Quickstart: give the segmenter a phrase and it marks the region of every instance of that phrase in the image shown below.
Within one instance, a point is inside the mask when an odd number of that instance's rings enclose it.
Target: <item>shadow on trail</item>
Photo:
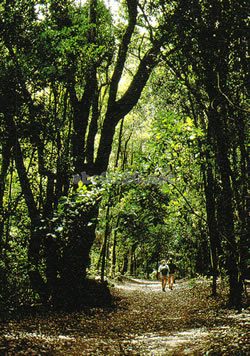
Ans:
[[[220,296],[216,299],[209,298],[210,288],[208,281],[198,281],[194,284],[187,281],[177,281],[174,290],[162,292],[160,282],[135,279],[126,279],[126,281],[115,283],[111,291],[116,304],[115,309],[95,308],[90,308],[72,313],[52,313],[27,317],[21,320],[12,320],[0,325],[1,330],[0,341],[0,354],[27,355],[103,355],[199,355],[207,354],[246,355],[248,350],[249,312],[237,314],[222,307],[226,299],[224,290],[222,288]]]

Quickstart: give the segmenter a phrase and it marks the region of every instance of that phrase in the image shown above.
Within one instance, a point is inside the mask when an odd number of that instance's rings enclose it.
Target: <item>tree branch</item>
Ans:
[[[127,4],[129,15],[129,21],[128,25],[124,34],[119,48],[118,53],[116,64],[111,81],[109,95],[109,100],[108,107],[112,107],[114,102],[115,102],[118,89],[118,85],[121,78],[127,56],[128,49],[131,39],[133,33],[136,25],[137,15],[137,0],[127,0]]]

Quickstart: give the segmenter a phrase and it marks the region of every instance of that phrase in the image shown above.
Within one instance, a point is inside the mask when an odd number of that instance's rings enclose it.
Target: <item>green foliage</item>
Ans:
[[[62,233],[62,231],[66,239],[71,235],[68,229],[75,224],[80,224],[84,222],[82,218],[91,208],[95,207],[98,202],[101,198],[102,189],[95,186],[88,187],[80,183],[78,189],[67,196],[62,196],[59,201],[57,209],[54,216],[51,221],[55,227],[55,231]],[[88,223],[91,224],[91,221]]]
[[[98,266],[97,252],[101,247],[105,234],[108,233],[107,268],[107,273],[112,273],[114,267],[116,274],[126,273],[144,276],[150,274],[155,267],[161,251],[164,253],[168,239],[165,229],[166,208],[168,203],[168,195],[162,192],[161,181],[156,177],[144,175],[138,172],[126,171],[108,175],[103,181],[103,198],[99,213],[99,223],[97,229],[97,239],[92,253],[93,261],[93,265],[90,272],[97,273],[94,266]],[[127,258],[132,252],[131,260],[126,268],[124,258]],[[132,267],[131,263],[136,263],[136,268]],[[115,252],[115,267],[112,261],[114,257]],[[109,209],[109,213],[107,216],[107,209]]]
[[[174,96],[172,89],[172,84],[170,81],[170,89],[166,82],[164,90],[162,86],[160,93],[155,102],[156,107],[160,107],[151,123],[151,136],[145,148],[145,155],[140,154],[138,160],[142,168],[149,172],[157,172],[157,175],[162,182],[162,189],[164,193],[168,195],[168,203],[165,214],[165,228],[169,237],[169,241],[166,249],[166,255],[173,255],[176,259],[181,259],[180,263],[181,273],[194,274],[197,270],[201,273],[208,273],[208,250],[206,223],[205,203],[203,198],[204,192],[201,171],[201,166],[203,163],[203,156],[200,148],[199,143],[204,140],[204,134],[200,128],[197,128],[193,120],[178,108],[179,114],[175,104],[171,103],[172,111],[162,108],[162,99],[168,100],[169,96]],[[158,83],[161,73],[152,84],[154,86]]]
[[[143,241],[145,235],[147,235],[150,227],[159,224],[163,224],[164,220],[164,210],[167,204],[168,200],[167,196],[162,193],[157,185],[154,185],[143,181],[135,184],[125,193],[125,191],[118,207],[121,225],[120,229],[124,231],[128,235],[135,239],[136,242]]]
[[[77,83],[80,88],[89,67],[93,65],[98,66],[108,60],[112,56],[113,40],[111,29],[111,19],[110,15],[101,2],[98,2],[98,20],[95,28],[89,23],[88,14],[88,5],[81,7],[68,4],[64,10],[60,9],[48,12],[43,4],[39,10],[43,15],[39,24],[40,32],[36,42],[36,52],[40,61],[39,66],[42,70],[40,74],[44,80],[52,81],[57,80],[66,83],[73,79],[73,73],[77,78]],[[90,32],[94,29],[96,32],[95,43],[90,43],[88,39]],[[65,21],[61,23],[61,11],[65,17]]]
[[[16,235],[18,228],[16,231],[11,233],[11,240],[7,243],[5,243],[5,248],[1,251],[0,272],[0,278],[1,282],[0,287],[0,317],[6,316],[14,311],[19,307],[25,306],[29,305],[36,300],[36,296],[31,287],[28,274],[29,266],[25,237],[25,235],[20,233],[21,229],[19,232],[20,235]]]
[[[60,198],[57,209],[51,219],[44,221],[45,230],[47,230],[49,225],[49,231],[46,236],[50,242],[54,241],[56,247],[56,251],[58,262],[59,274],[62,278],[63,269],[66,267],[65,265],[67,258],[70,258],[69,254],[74,250],[78,248],[82,251],[82,246],[89,244],[88,228],[95,227],[96,223],[95,218],[91,219],[92,211],[96,209],[101,198],[102,189],[96,186],[86,187],[85,185],[79,184],[79,188],[67,196],[64,196]],[[83,263],[87,266],[89,265],[89,259],[83,259]]]
[[[47,299],[63,289],[59,282],[85,278],[86,265],[95,273],[104,265],[109,272],[149,275],[161,257],[172,255],[178,260],[183,274],[210,273],[209,248],[214,247],[216,256],[228,261],[227,268],[231,274],[230,260],[235,260],[234,269],[243,273],[247,260],[247,221],[246,217],[247,175],[246,133],[247,129],[247,80],[246,1],[233,1],[229,4],[221,1],[176,1],[170,4],[163,1],[140,2],[137,20],[135,2],[121,2],[122,15],[115,22],[102,1],[98,1],[92,19],[90,7],[94,2],[55,1],[16,0],[1,2],[0,7],[0,154],[0,230],[1,278],[8,286],[2,295],[1,304],[8,297],[11,305],[20,301],[29,289],[28,275],[30,271],[39,272]],[[106,169],[109,161],[109,174],[87,186],[81,183],[77,190],[71,190],[72,176],[85,170],[91,175]],[[94,266],[90,266],[89,251],[92,245],[97,222],[97,239],[93,250]],[[155,67],[149,86],[145,88],[140,103],[135,107],[146,81],[144,81]],[[211,215],[215,224],[214,241],[211,236]],[[112,136],[120,119],[121,123],[116,135]],[[160,59],[159,54],[161,48],[161,65],[155,68]],[[138,71],[146,63],[144,72]],[[128,108],[135,108],[128,116]]]

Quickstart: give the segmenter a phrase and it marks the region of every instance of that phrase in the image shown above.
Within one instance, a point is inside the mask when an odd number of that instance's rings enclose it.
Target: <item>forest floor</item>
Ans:
[[[111,308],[92,308],[79,312],[70,313],[54,312],[39,313],[17,319],[12,319],[0,323],[0,355],[135,355],[250,355],[250,309],[246,307],[240,312],[225,308],[226,298],[226,292],[221,283],[219,285],[219,297],[215,298],[209,297],[210,289],[208,281],[200,279],[186,281],[182,280],[176,282],[173,290],[161,291],[160,283],[156,281],[129,279],[121,283],[115,283],[111,290],[115,300],[115,306]]]

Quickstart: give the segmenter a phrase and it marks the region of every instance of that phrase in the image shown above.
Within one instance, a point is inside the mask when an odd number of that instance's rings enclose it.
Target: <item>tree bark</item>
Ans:
[[[91,175],[93,171],[94,161],[95,141],[96,136],[98,129],[99,108],[98,109],[99,99],[98,86],[97,79],[95,76],[93,79],[95,87],[95,91],[93,99],[92,110],[92,114],[91,121],[89,125],[87,141],[86,150],[86,156],[87,164],[86,171]]]
[[[104,239],[103,244],[103,251],[101,265],[101,282],[104,282],[105,277],[106,261],[107,249],[109,233],[109,228],[110,210],[110,197],[108,203],[106,210],[105,223]]]
[[[210,160],[211,158],[208,152],[206,152],[206,168],[204,172],[203,171],[204,179],[205,194],[206,200],[206,204],[207,222],[209,234],[210,244],[210,253],[212,272],[212,295],[215,296],[217,295],[217,288],[218,266],[218,247],[220,236],[219,238],[218,225],[216,215],[216,211],[215,192],[214,194],[215,187],[215,183],[212,171]]]
[[[107,110],[102,129],[95,165],[95,174],[100,174],[106,172],[112,147],[113,139],[116,127],[119,121],[127,115],[137,103],[150,75],[158,60],[157,55],[160,50],[160,44],[158,44],[147,52],[142,60],[134,77],[128,89],[121,99],[114,101],[110,100],[114,97],[114,88],[111,86],[111,94],[109,101]]]
[[[10,163],[11,157],[11,150],[12,144],[10,138],[5,140],[7,142],[3,141],[2,144],[2,161],[0,177],[0,253],[1,255],[3,241],[4,225],[5,221],[4,212],[4,203],[3,197],[4,199],[5,186],[5,182]]]
[[[33,289],[37,291],[43,299],[47,299],[46,285],[41,276],[39,271],[40,257],[40,250],[43,237],[43,234],[39,228],[40,226],[40,216],[36,204],[34,197],[27,174],[23,160],[23,156],[20,144],[18,138],[15,124],[13,118],[9,118],[8,122],[11,128],[13,134],[14,144],[14,158],[22,190],[26,203],[28,209],[29,215],[31,222],[31,234],[29,244],[28,256],[31,264],[31,268],[29,271],[29,275]]]
[[[73,154],[75,173],[80,173],[85,170],[86,144],[86,135],[90,114],[91,106],[95,97],[96,89],[96,64],[94,61],[90,65],[85,76],[85,85],[83,94],[80,100],[78,100],[76,92],[74,80],[71,84],[69,91],[74,114],[73,123],[73,127],[74,131],[72,139],[73,150]],[[97,0],[91,0],[89,6],[89,24],[92,26],[88,33],[88,43],[94,45],[96,42],[97,3]]]
[[[233,195],[230,176],[231,176],[231,171],[229,157],[228,141],[224,134],[225,130],[223,126],[223,120],[215,109],[211,109],[209,117],[209,120],[213,129],[213,135],[216,141],[216,159],[220,174],[221,180],[221,206],[219,206],[220,211],[219,230],[222,238],[225,242],[226,246],[226,268],[228,273],[229,279],[230,290],[229,303],[233,306],[240,307],[241,303],[241,297],[242,289],[239,280],[239,273],[237,260],[238,258],[237,245],[235,236],[234,225],[233,200]],[[223,112],[226,116],[226,111]]]

